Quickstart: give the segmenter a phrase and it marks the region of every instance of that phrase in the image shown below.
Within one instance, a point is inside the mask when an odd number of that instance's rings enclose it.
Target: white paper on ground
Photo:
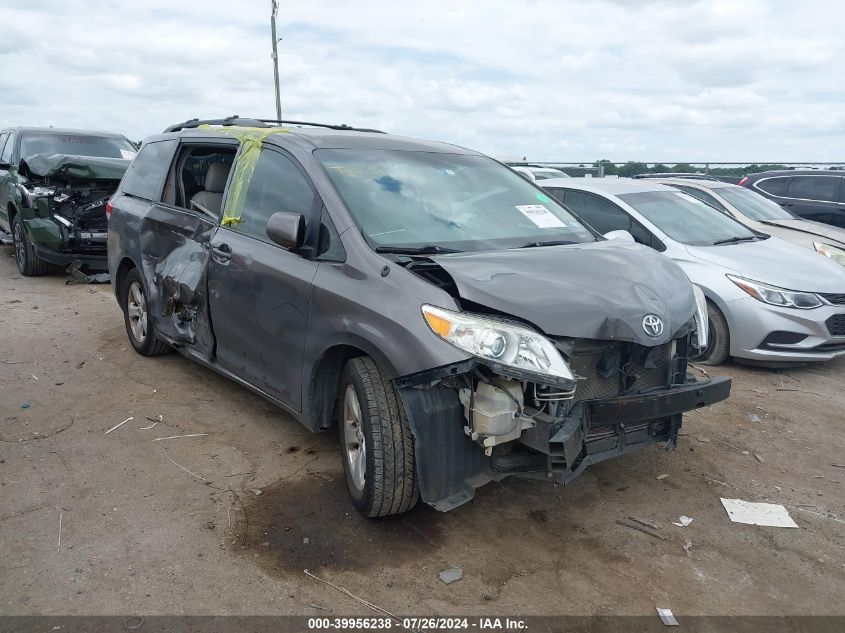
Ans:
[[[680,516],[678,522],[673,522],[673,524],[679,527],[685,527],[692,523],[693,519],[692,517],[684,516]]]
[[[749,502],[737,499],[729,499],[721,498],[721,502],[731,520],[735,522],[753,525],[775,527],[797,528],[799,527],[792,519],[783,505],[775,504]]]
[[[518,210],[536,225],[540,228],[554,228],[567,227],[564,222],[550,211],[542,204],[534,205],[517,205],[516,208]]]
[[[656,608],[659,616],[664,625],[671,626],[678,626],[679,624],[675,617],[670,609],[666,608]]]

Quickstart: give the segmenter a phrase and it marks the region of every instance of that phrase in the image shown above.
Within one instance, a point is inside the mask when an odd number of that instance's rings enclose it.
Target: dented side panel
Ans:
[[[149,292],[149,313],[152,317],[157,332],[174,343],[191,345],[202,357],[210,358],[213,347],[213,338],[210,326],[206,280],[210,241],[217,228],[216,223],[198,214],[154,204],[145,215],[137,219],[139,242],[137,251]]]

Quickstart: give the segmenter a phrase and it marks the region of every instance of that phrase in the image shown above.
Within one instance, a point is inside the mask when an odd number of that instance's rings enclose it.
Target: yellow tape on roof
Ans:
[[[196,129],[211,131],[217,134],[224,134],[235,138],[241,143],[241,151],[234,168],[221,224],[225,226],[236,224],[240,222],[247,190],[253,176],[263,141],[269,136],[273,134],[289,132],[288,128],[222,127],[213,127],[209,125],[201,125]]]

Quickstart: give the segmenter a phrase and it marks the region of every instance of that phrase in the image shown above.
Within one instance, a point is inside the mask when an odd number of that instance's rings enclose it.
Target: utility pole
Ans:
[[[278,9],[278,4],[277,0],[271,0],[272,9],[271,14],[272,57],[274,70],[275,103],[277,120],[281,121],[282,117],[281,108],[278,63],[276,25],[276,17]]]

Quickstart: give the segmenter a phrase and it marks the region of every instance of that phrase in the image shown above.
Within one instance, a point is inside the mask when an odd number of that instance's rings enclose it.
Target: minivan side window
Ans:
[[[123,178],[121,188],[123,192],[129,195],[145,199],[159,201],[164,178],[170,168],[171,158],[177,143],[175,139],[161,141],[155,141],[143,145],[140,151],[131,164]]]
[[[837,176],[810,175],[806,176],[793,176],[788,187],[787,197],[811,200],[826,201],[836,202],[839,185],[841,178]]]
[[[10,132],[6,143],[0,156],[0,162],[11,163],[12,157],[17,136],[15,132]]]
[[[266,225],[272,215],[279,212],[301,213],[308,221],[314,202],[315,194],[308,181],[293,161],[286,156],[274,150],[263,149],[258,159],[246,196],[240,221],[234,224],[230,228],[264,241],[270,242],[266,232]]]
[[[775,196],[782,196],[786,195],[786,191],[789,180],[789,176],[782,176],[762,179],[756,182],[755,186],[765,192]]]

